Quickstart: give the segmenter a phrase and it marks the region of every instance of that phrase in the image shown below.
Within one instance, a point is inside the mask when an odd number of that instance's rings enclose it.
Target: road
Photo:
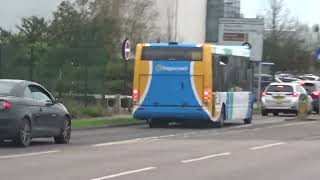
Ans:
[[[1,144],[0,149],[0,172],[2,180],[103,180],[108,179],[131,180],[161,180],[165,179],[204,180],[220,179],[225,180],[235,179],[256,180],[278,179],[285,180],[318,179],[320,175],[319,167],[320,163],[320,118],[314,115],[307,121],[293,120],[293,117],[266,117],[255,116],[253,125],[244,125],[240,123],[229,124],[222,129],[190,128],[177,126],[168,128],[150,129],[146,125],[142,125],[129,127],[109,128],[92,130],[74,131],[71,145],[55,145],[51,139],[43,139],[37,140],[27,149],[14,148],[10,143]]]

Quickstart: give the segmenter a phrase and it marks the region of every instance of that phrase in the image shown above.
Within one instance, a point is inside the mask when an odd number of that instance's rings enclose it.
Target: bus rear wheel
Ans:
[[[247,124],[251,124],[252,122],[252,117],[249,118],[245,119],[244,118],[244,123]]]
[[[161,128],[169,126],[167,125],[169,124],[165,121],[155,120],[150,119],[152,120],[148,120],[149,128]]]

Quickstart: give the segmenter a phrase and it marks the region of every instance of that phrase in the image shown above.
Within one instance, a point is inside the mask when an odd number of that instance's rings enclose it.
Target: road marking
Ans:
[[[282,127],[296,126],[299,125],[311,124],[316,123],[316,121],[313,121],[309,122],[303,122],[291,123],[279,125],[267,127],[266,128]]]
[[[287,143],[281,142],[279,143],[269,144],[261,146],[253,147],[249,149],[252,150],[256,150],[268,148],[276,146],[278,146],[286,144]]]
[[[231,155],[231,153],[229,152],[226,153],[216,154],[203,157],[192,159],[188,160],[184,160],[180,162],[182,163],[189,163],[199,161],[205,160],[217,157],[226,156]]]
[[[154,140],[158,140],[160,139],[174,137],[178,135],[172,134],[172,135],[158,136],[153,137],[141,138],[134,139],[121,141],[112,142],[96,144],[92,145],[92,147],[102,147],[107,146],[120,145],[136,143],[141,142],[149,141]]]
[[[55,153],[62,152],[58,150],[54,150],[56,151],[52,151],[38,152],[34,153],[22,154],[12,155],[4,156],[0,156],[0,159],[6,159],[15,158],[24,157],[33,156],[42,155]]]
[[[254,126],[252,125],[254,124],[250,124],[246,125],[242,125],[234,127],[226,128],[230,130],[236,129],[240,129],[250,127]]]
[[[128,140],[103,143],[91,145],[93,147],[100,147],[118,145],[123,145],[137,143],[149,141],[153,140],[157,140],[167,138],[180,136],[186,138],[192,136],[202,136],[209,133],[212,133],[212,131],[198,131],[196,132],[191,132],[178,134],[174,134],[161,136],[148,137],[144,138],[140,138]],[[262,130],[263,129],[268,129],[282,127],[287,127],[301,125],[316,123],[316,121],[308,122],[302,122],[285,124],[270,126],[264,127],[260,127],[249,129],[244,129],[256,125],[273,124],[274,122],[272,121],[270,122],[266,122],[254,124],[246,125],[241,126],[237,127],[226,128],[226,130],[230,130],[231,131],[221,132],[217,132],[213,135],[220,135],[233,134],[246,132]]]
[[[126,175],[134,174],[147,171],[154,170],[157,168],[155,167],[149,167],[145,168],[136,170],[129,171],[116,174],[106,176],[98,178],[92,179],[90,180],[105,180],[114,178]]]

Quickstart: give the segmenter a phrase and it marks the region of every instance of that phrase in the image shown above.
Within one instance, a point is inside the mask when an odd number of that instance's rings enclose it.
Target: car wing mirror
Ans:
[[[57,104],[62,103],[62,99],[58,97],[56,97],[53,101],[54,104]]]

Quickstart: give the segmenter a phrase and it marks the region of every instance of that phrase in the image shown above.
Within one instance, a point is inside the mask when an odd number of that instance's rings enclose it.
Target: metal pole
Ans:
[[[2,78],[2,43],[0,39],[0,78]]]
[[[176,0],[176,6],[175,4],[176,11],[175,9],[176,13],[175,11],[176,14],[175,21],[175,42],[177,42],[178,30],[178,0]]]
[[[127,76],[128,67],[127,69],[128,64],[127,66],[127,62],[125,59],[124,70],[124,78],[123,91],[123,95],[127,94],[126,93],[127,87],[127,80],[128,74]]]
[[[258,90],[257,94],[258,92],[257,97],[258,99],[257,100],[258,108],[261,109],[261,86],[262,76],[261,78],[262,74],[262,61],[257,62],[259,63],[258,66],[258,72],[259,70],[258,75]]]

